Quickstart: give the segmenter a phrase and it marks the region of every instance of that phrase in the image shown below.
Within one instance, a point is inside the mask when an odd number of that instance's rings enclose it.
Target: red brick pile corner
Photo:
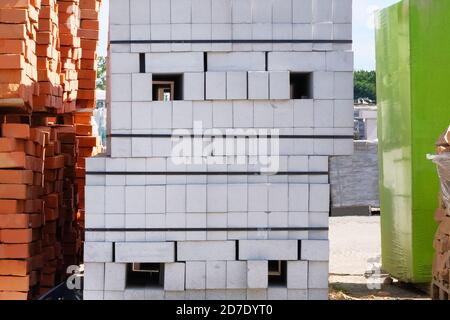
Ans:
[[[99,33],[99,13],[101,0],[0,0],[0,118],[1,122],[0,139],[0,299],[33,299],[45,293],[65,278],[67,266],[82,262],[82,251],[84,210],[85,158],[96,154],[101,150],[100,139],[93,133],[92,116],[96,105],[95,96],[97,49]]]

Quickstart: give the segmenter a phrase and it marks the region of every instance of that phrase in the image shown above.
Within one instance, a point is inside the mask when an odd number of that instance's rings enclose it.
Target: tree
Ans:
[[[376,102],[376,75],[375,71],[370,71],[360,70],[354,72],[354,96],[355,100],[361,98],[368,98]]]
[[[97,69],[97,79],[96,83],[97,85],[97,89],[104,90],[106,90],[106,57],[104,57],[100,56],[99,58],[98,56]]]

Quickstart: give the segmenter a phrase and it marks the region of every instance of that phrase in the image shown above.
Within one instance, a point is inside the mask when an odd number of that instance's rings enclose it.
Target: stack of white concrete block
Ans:
[[[334,155],[350,155],[353,151],[353,54],[351,50],[351,0],[110,0],[109,117],[109,156],[88,159],[86,185],[86,231],[84,299],[328,299],[328,224],[330,192],[328,158]],[[247,129],[278,130],[280,139],[276,171],[264,175],[262,165],[251,161],[256,157],[248,148],[239,157],[245,162],[235,163],[236,153],[212,148],[211,153],[177,159],[172,153],[178,142],[170,137],[174,131],[181,129],[188,133],[199,124],[208,132],[206,141],[218,141],[225,129],[240,129],[244,137]],[[152,101],[152,79],[157,75],[182,75],[182,101]],[[131,264],[159,264],[160,280],[155,284],[130,282]],[[294,99],[293,79],[296,74],[308,75],[309,94]],[[274,261],[285,267],[274,272],[282,275],[282,282],[272,281]],[[223,163],[207,163],[211,155],[227,160]]]

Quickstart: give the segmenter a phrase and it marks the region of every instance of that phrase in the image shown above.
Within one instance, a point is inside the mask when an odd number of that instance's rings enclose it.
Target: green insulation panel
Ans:
[[[380,183],[382,250],[382,269],[401,281],[413,283],[425,283],[431,281],[431,269],[433,253],[433,239],[437,225],[433,218],[438,202],[439,183],[434,164],[426,159],[426,155],[435,153],[434,143],[450,123],[450,0],[404,0],[377,13],[376,34],[377,83]]]

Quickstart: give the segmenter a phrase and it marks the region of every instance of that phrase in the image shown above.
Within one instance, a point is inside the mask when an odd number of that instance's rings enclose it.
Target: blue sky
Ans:
[[[375,70],[375,59],[373,17],[373,12],[377,10],[399,2],[399,0],[353,0],[353,34],[355,58],[355,69]],[[108,15],[109,5],[108,0],[105,0],[103,5],[100,17],[101,23],[99,54],[103,56],[106,55],[107,42],[108,38]]]

